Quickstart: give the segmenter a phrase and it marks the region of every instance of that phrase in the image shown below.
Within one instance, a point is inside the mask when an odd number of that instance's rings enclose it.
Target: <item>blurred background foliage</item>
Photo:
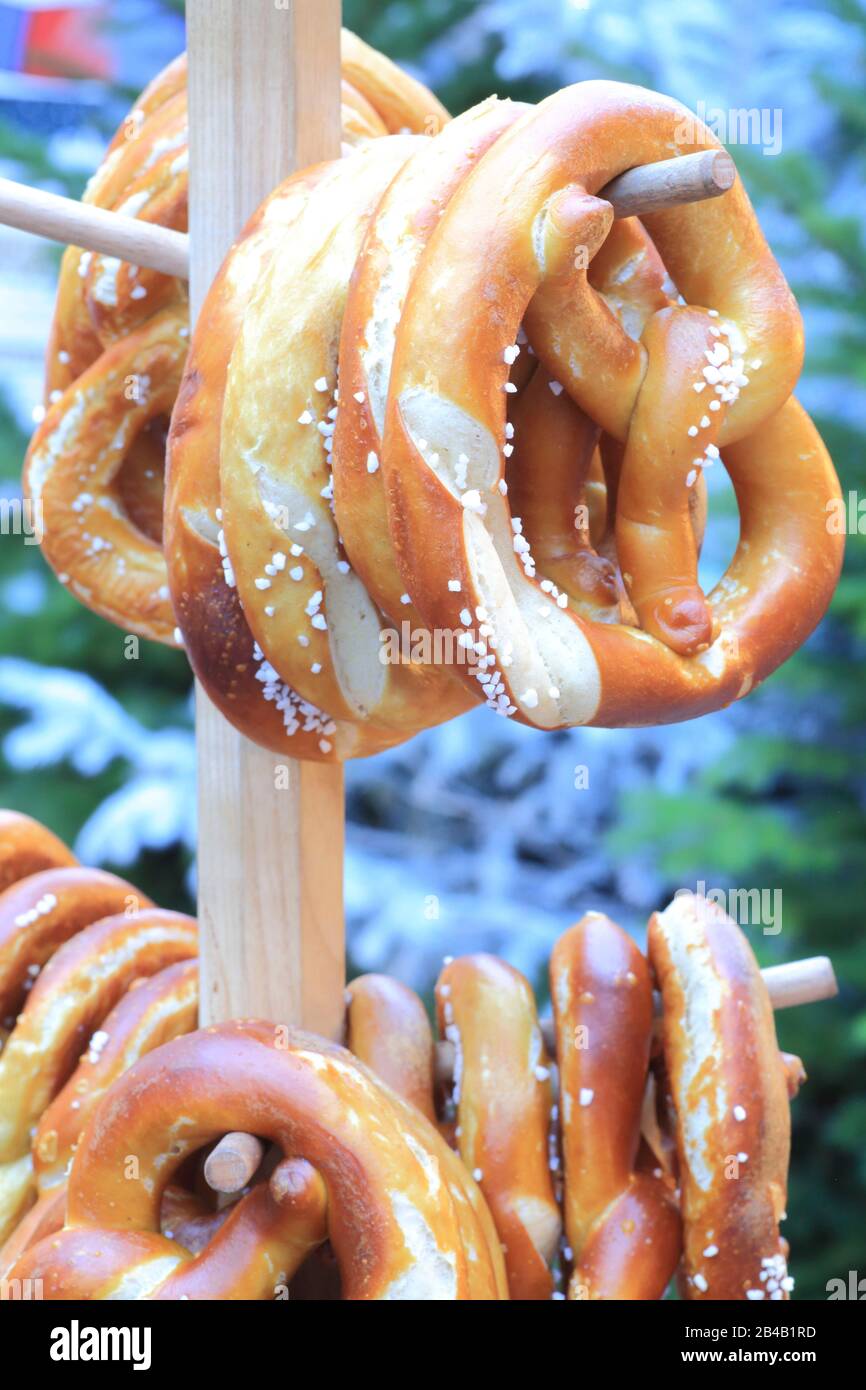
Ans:
[[[866,638],[866,540],[850,534],[844,575],[829,618],[805,649],[744,704],[692,724],[654,731],[582,731],[546,738],[479,713],[349,771],[348,908],[352,959],[361,968],[388,968],[428,994],[443,950],[495,949],[526,970],[544,999],[544,965],[552,940],[583,910],[602,907],[640,935],[647,914],[682,886],[759,887],[783,892],[783,930],[777,937],[749,932],[762,963],[829,952],[841,981],[841,999],[779,1016],[780,1044],[804,1057],[810,1079],[794,1106],[795,1143],[787,1228],[799,1297],[824,1298],[827,1279],[865,1268],[866,1104],[861,1080],[866,1052],[866,943],[860,935],[866,898],[863,645]],[[781,109],[785,136],[777,157],[740,145],[732,151],[807,318],[807,362],[801,392],[834,457],[845,492],[866,499],[866,269],[864,229],[866,14],[858,0],[770,0],[759,8],[742,0],[593,0],[344,0],[348,27],[429,81],[452,111],[491,93],[535,100],[568,81],[601,75],[649,84],[695,105]],[[36,548],[5,534],[0,545],[0,766],[3,802],[44,819],[90,858],[121,867],[166,905],[190,905],[194,845],[190,681],[183,656],[146,645],[131,659],[122,634],[81,609],[48,575]],[[78,194],[131,89],[126,73],[78,114],[77,146],[39,128],[12,103],[0,101],[0,166],[14,176]],[[179,4],[122,0],[106,7],[113,42],[132,47],[145,11],[154,53],[165,18],[163,62],[175,52]],[[0,478],[12,496],[29,427],[19,395],[0,405]],[[717,482],[707,562],[721,570],[731,548],[731,498]],[[38,273],[50,278],[57,253],[40,247]],[[589,768],[589,791],[574,790],[575,766]]]

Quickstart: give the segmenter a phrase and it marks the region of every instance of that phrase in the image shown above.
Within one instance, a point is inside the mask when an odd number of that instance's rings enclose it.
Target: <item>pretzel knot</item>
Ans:
[[[188,299],[187,286],[176,278],[71,246],[64,254],[46,364],[46,417],[33,439],[25,466],[25,493],[43,509],[42,550],[60,580],[88,607],[133,632],[170,644],[177,642],[161,543],[165,436],[187,347]],[[186,58],[181,56],[156,77],[121,124],[84,195],[84,202],[176,230],[186,232],[188,192]],[[432,93],[345,29],[342,35],[342,118],[344,149],[400,129],[433,131],[449,118]]]
[[[197,325],[170,432],[165,532],[172,597],[189,658],[213,699],[239,729],[267,746],[303,759],[335,760],[374,752],[465,710],[481,697],[479,662],[468,688],[453,672],[469,638],[463,631],[449,653],[424,623],[397,564],[381,467],[392,361],[416,275],[452,199],[528,107],[491,98],[448,124],[433,140],[403,136],[377,141],[345,160],[301,172],[281,186],[250,221],[211,288]],[[527,531],[580,611],[607,623],[619,616],[623,594],[616,563],[612,463],[593,482],[610,517],[596,520],[600,554],[593,549],[589,523],[575,529],[575,510],[584,506],[600,431],[568,398],[557,400],[540,368],[533,378],[514,371],[514,421],[532,445],[515,457],[514,486],[527,491],[537,457],[562,486],[554,507],[526,506]],[[669,303],[664,267],[642,227],[633,221],[614,229],[593,278],[628,334],[639,333],[652,313]],[[390,660],[387,644],[406,626],[413,635],[411,649]],[[274,371],[273,344],[279,342],[287,367]]]
[[[629,336],[587,277],[585,265],[604,243],[613,214],[596,190],[629,167],[719,145],[711,133],[674,102],[636,87],[589,81],[551,96],[500,136],[452,198],[416,269],[399,324],[389,386],[382,456],[395,553],[403,580],[428,626],[464,629],[484,662],[483,688],[494,708],[542,728],[665,722],[691,717],[741,697],[789,655],[813,629],[829,601],[841,561],[841,543],[826,530],[826,505],[839,491],[830,460],[810,419],[791,397],[803,354],[799,313],[740,184],[719,199],[656,213],[645,222],[684,305],[670,303],[651,316],[638,342]],[[508,378],[521,323],[550,377],[624,450],[616,505],[615,544],[637,626],[587,621],[537,569],[518,520],[510,515],[504,482]],[[741,523],[740,545],[727,573],[708,597],[699,589],[689,509],[690,487],[720,452],[737,494]],[[479,678],[471,669],[454,667],[467,684]]]
[[[307,1034],[244,1021],[189,1034],[148,1055],[120,1078],[104,1098],[78,1149],[69,1179],[66,1229],[25,1253],[12,1270],[12,1278],[42,1278],[45,1298],[261,1299],[285,1296],[286,1284],[308,1255],[328,1238],[336,1255],[345,1299],[495,1299],[507,1297],[501,1254],[493,1225],[477,1187],[430,1124],[343,1049]],[[230,1128],[254,1132],[278,1144],[284,1155],[272,1177],[242,1198],[205,1248],[195,1256],[158,1232],[161,1195],[184,1158]]]

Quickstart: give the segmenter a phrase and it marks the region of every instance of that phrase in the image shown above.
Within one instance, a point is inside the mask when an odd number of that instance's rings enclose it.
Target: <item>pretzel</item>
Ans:
[[[135,978],[154,973],[172,962],[193,956],[196,948],[195,923],[179,914],[148,909],[136,913],[109,917],[91,924],[60,946],[38,978],[0,1056],[0,1241],[4,1241],[36,1192],[30,1148],[32,1129],[73,1068],[87,1039]]]
[[[637,1167],[643,1099],[653,1031],[652,987],[647,962],[633,941],[604,915],[591,912],[557,941],[550,959],[550,982],[556,1030],[560,1089],[561,1146],[564,1171],[564,1223],[573,1264],[568,1290],[569,1299],[660,1299],[676,1268],[681,1250],[680,1217],[667,1181]]]
[[[401,576],[428,627],[464,631],[485,665],[482,687],[494,709],[542,728],[670,722],[707,712],[746,694],[806,639],[827,606],[841,563],[841,542],[826,532],[826,504],[839,488],[829,458],[810,420],[790,396],[802,358],[799,314],[739,183],[720,199],[666,210],[647,218],[648,229],[679,292],[700,307],[673,305],[653,314],[637,344],[575,266],[576,249],[591,259],[607,237],[613,209],[593,193],[627,168],[671,154],[720,147],[712,134],[675,102],[635,87],[591,81],[566,89],[541,103],[496,141],[452,199],[415,272],[395,340],[382,457],[392,536]],[[542,579],[515,532],[502,488],[507,376],[521,320],[544,366],[601,428],[625,446],[617,496],[616,545],[628,595],[642,627],[587,621]],[[688,486],[722,447],[741,511],[741,542],[731,567],[707,601],[697,586]],[[471,686],[477,673],[457,666],[456,673]],[[684,142],[683,125],[697,133]]]
[[[42,544],[46,558],[72,592],[88,606],[114,622],[153,639],[172,642],[175,625],[169,602],[164,560],[159,543],[136,526],[119,492],[117,469],[139,431],[170,414],[179,386],[185,353],[185,316],[169,307],[106,349],[102,356],[77,379],[48,414],[31,441],[25,466],[25,487],[32,500],[43,507],[44,538]]]
[[[209,696],[226,717],[247,736],[285,756],[325,761],[359,752],[374,752],[399,740],[399,734],[362,728],[359,723],[331,719],[287,684],[258,645],[244,615],[225,543],[218,468],[221,418],[228,365],[251,290],[304,209],[308,196],[330,166],[319,166],[285,181],[250,220],[210,289],[200,313],[169,436],[165,523],[169,578],[173,603],[189,660]]]
[[[391,362],[405,299],[421,256],[461,181],[496,140],[530,109],[524,105],[491,98],[454,120],[429,147],[418,149],[395,177],[376,210],[355,265],[340,342],[341,401],[333,441],[334,503],[343,543],[370,596],[393,622],[409,621],[414,633],[425,627],[397,568],[389,532],[382,472],[369,470],[368,461],[381,455]],[[551,560],[550,576],[578,600],[617,612],[617,585],[611,561],[592,555],[588,537],[575,524],[576,509],[584,500],[583,483],[600,430],[567,398],[552,395],[547,374],[526,372],[519,358],[510,378],[520,392],[509,412],[509,430],[519,453],[507,465],[508,487],[518,487],[526,539],[540,544],[539,557]],[[657,252],[636,219],[625,219],[614,227],[602,254],[593,263],[594,284],[630,336],[638,338],[652,312],[672,302],[664,289],[670,285]],[[545,467],[548,477],[557,451],[560,465],[548,488],[558,512],[557,525],[548,526],[550,505],[538,489],[519,485]]]
[[[286,743],[276,715],[282,711],[295,756],[356,757],[464,710],[470,702],[445,665],[435,668],[428,659],[384,662],[385,617],[416,627],[417,618],[392,556],[378,462],[394,335],[413,270],[451,197],[475,162],[525,110],[492,99],[450,123],[434,141],[405,146],[383,141],[348,160],[291,181],[266,204],[231,255],[205,306],[171,431],[167,531],[175,606],[194,664],[217,702],[240,729],[276,750]],[[662,266],[637,223],[616,232],[605,275],[618,311],[633,332],[664,297]],[[279,341],[291,371],[272,371],[272,346]],[[598,433],[575,408],[575,429],[592,435],[587,462]],[[221,462],[219,490],[210,472],[218,436]],[[350,274],[351,283],[337,356],[334,349]],[[338,370],[341,384],[339,406],[327,407]],[[274,709],[265,712],[256,677]],[[220,543],[222,576],[213,539]],[[613,573],[608,559],[596,564]]]
[[[369,458],[379,459],[394,342],[406,296],[418,261],[453,195],[475,163],[529,107],[493,97],[454,119],[432,142],[412,152],[385,191],[356,256],[339,346],[340,406],[333,438],[333,487],[336,521],[353,566],[374,602],[392,622],[409,621],[413,629],[424,628],[419,613],[407,596],[391,545],[381,470],[368,468]]]
[[[161,495],[163,432],[176,396],[188,338],[188,296],[185,284],[165,274],[71,246],[64,256],[46,364],[47,413],[28,451],[24,485],[28,496],[44,507],[43,552],[60,580],[88,607],[133,632],[169,644],[177,644],[155,504]],[[186,60],[182,56],[154,80],[121,125],[84,196],[84,202],[179,231],[186,231],[188,186]],[[425,88],[344,29],[343,127],[347,149],[392,130],[436,130],[449,119],[443,107]]]
[[[34,1174],[41,1193],[65,1181],[67,1169],[90,1115],[109,1086],[141,1056],[196,1027],[198,1002],[198,968],[196,960],[184,958],[149,975],[139,974],[104,1019],[68,1080],[43,1112],[35,1129],[32,1144]],[[182,943],[189,934],[181,918],[179,937]],[[171,923],[173,914],[159,914]]]
[[[548,1299],[554,1286],[549,1267],[558,1249],[561,1225],[549,1163],[549,1130],[551,1103],[550,1066],[529,984],[517,970],[489,955],[477,954],[448,963],[438,978],[436,994],[440,1034],[453,1043],[457,1053],[452,1100],[457,1112],[456,1142],[462,1160],[478,1182],[490,1208],[503,1247],[511,1297],[523,1300]]]
[[[330,408],[338,374],[337,345],[346,290],[366,223],[387,184],[417,145],[416,137],[388,137],[331,166],[309,194],[304,207],[258,283],[232,354],[223,407],[220,458],[220,487],[226,545],[241,604],[255,640],[279,679],[332,720],[361,725],[352,754],[366,751],[365,740],[396,742],[465,708],[465,695],[448,677],[427,664],[383,664],[380,637],[384,621],[344,555],[330,505],[331,485],[326,445],[336,407]],[[322,727],[321,752],[339,754],[337,748],[326,718]],[[271,369],[275,342],[287,366],[277,374]]]
[[[53,868],[70,867],[77,863],[75,856],[52,832],[28,816],[9,810],[0,810],[0,894],[15,883],[35,873]]]
[[[433,1101],[434,1055],[432,1031],[423,1005],[417,995],[400,981],[384,975],[370,974],[355,978],[347,988],[346,1047],[382,1081],[409,1103],[415,1106],[432,1124],[437,1124]]]
[[[685,1296],[690,1299],[786,1300],[793,1285],[786,1266],[787,1246],[778,1231],[785,1209],[790,1139],[789,1074],[796,1089],[802,1069],[794,1058],[787,1064],[778,1051],[771,1004],[751,950],[742,932],[713,902],[683,893],[664,912],[653,914],[648,927],[648,954],[662,992],[664,1055],[675,1107],[684,1234],[683,1272]]]
[[[125,994],[102,1021],[72,1075],[43,1112],[32,1136],[31,1153],[38,1198],[0,1251],[0,1279],[27,1248],[63,1227],[66,1208],[66,1174],[90,1115],[112,1082],[143,1055],[177,1036],[193,1030],[197,1023],[198,973],[196,960],[181,960],[150,976],[134,979]],[[204,1210],[199,1200],[173,1187],[166,1192],[162,1214],[163,1230],[184,1229],[183,1243],[196,1239],[193,1232],[211,1227],[213,1214]]]
[[[69,1180],[66,1229],[28,1250],[11,1270],[11,1278],[41,1278],[45,1298],[269,1298],[287,1281],[309,1252],[329,1238],[340,1268],[344,1299],[470,1299],[507,1297],[501,1256],[483,1198],[428,1121],[384,1087],[346,1050],[303,1033],[251,1021],[223,1025],[177,1039],[137,1062],[107,1093],[76,1154]],[[195,1257],[157,1233],[161,1195],[184,1158],[226,1128],[248,1129],[276,1142],[285,1156],[270,1179],[240,1200],[209,1244]],[[137,1161],[137,1179],[124,1177],[129,1154]]]
[[[13,1021],[28,990],[44,964],[63,943],[94,922],[106,916],[152,907],[150,901],[129,883],[105,871],[73,867],[46,870],[32,875],[0,894],[0,1023],[8,1027]]]

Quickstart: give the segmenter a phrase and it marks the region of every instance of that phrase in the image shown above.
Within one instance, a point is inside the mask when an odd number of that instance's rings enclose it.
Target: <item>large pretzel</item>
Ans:
[[[200,319],[171,431],[166,538],[176,611],[195,667],[228,718],[259,741],[302,757],[342,758],[373,751],[465,709],[470,700],[435,653],[396,662],[383,660],[382,640],[403,620],[418,637],[418,614],[400,580],[389,537],[378,461],[394,342],[411,276],[449,201],[478,160],[525,109],[492,99],[452,122],[432,142],[380,141],[345,161],[298,175],[268,200],[231,254],[211,292]],[[665,298],[661,262],[638,223],[619,229],[598,281],[628,331],[636,332]],[[611,561],[594,554],[571,517],[571,535],[557,540],[564,581],[581,604],[598,604],[598,582],[606,583],[611,617],[621,599]],[[559,425],[564,475],[585,441],[585,475],[599,431],[572,405]],[[552,416],[565,413],[549,390],[542,392]],[[291,366],[273,371],[274,343]],[[540,436],[546,427],[543,401],[534,406]],[[585,478],[578,471],[571,494],[583,498]],[[487,680],[483,661],[472,668],[485,693]],[[213,457],[220,448],[220,486],[213,479]]]
[[[635,343],[589,284],[581,264],[603,244],[613,217],[610,205],[592,195],[608,180],[635,165],[719,145],[679,104],[636,87],[589,81],[551,96],[499,138],[453,197],[416,270],[396,337],[382,457],[396,555],[404,581],[428,626],[449,630],[463,626],[486,662],[485,688],[500,711],[544,728],[665,722],[694,716],[743,696],[808,637],[828,603],[841,563],[841,542],[826,529],[826,503],[839,492],[830,461],[810,420],[790,395],[802,360],[800,316],[739,184],[718,200],[660,212],[646,223],[677,288],[690,304],[659,309]],[[625,445],[617,501],[616,540],[623,576],[641,627],[588,622],[555,595],[518,545],[502,484],[507,376],[523,319],[544,366],[599,425]],[[689,520],[689,486],[722,447],[742,513],[740,543],[732,565],[707,601],[696,584],[695,544]],[[456,668],[468,685],[474,672]]]
[[[389,528],[382,471],[369,463],[380,458],[394,348],[407,295],[422,255],[457,189],[489,148],[530,108],[492,97],[451,122],[432,143],[413,154],[392,181],[371,220],[355,265],[341,334],[339,360],[341,393],[332,450],[335,513],[343,542],[355,568],[375,602],[393,623],[409,622],[416,633],[424,625],[398,570]],[[592,553],[587,528],[576,521],[577,508],[585,503],[585,482],[600,431],[568,397],[553,395],[549,374],[534,369],[527,355],[512,361],[511,384],[515,386],[506,432],[508,490],[514,488],[525,535],[552,578],[590,615],[610,619],[618,615],[619,594],[611,561]],[[592,267],[594,287],[630,337],[639,338],[650,315],[671,302],[665,270],[641,224],[631,218],[616,225]],[[543,468],[548,481],[545,490],[533,486]],[[701,486],[691,494],[699,506]]]
[[[681,1250],[680,1219],[672,1192],[662,1177],[637,1169],[641,1116],[653,1026],[652,989],[647,962],[631,938],[602,914],[590,914],[558,940],[551,957],[550,978],[557,1038],[564,1189],[564,1221],[573,1264],[568,1293],[571,1299],[660,1299],[676,1268]]]
[[[224,528],[230,505],[221,498],[218,466],[223,403],[229,362],[253,287],[260,281],[283,242],[299,237],[298,223],[322,182],[340,180],[349,161],[320,167],[288,179],[253,217],[215,280],[200,314],[185,377],[172,420],[166,504],[166,548],[173,601],[189,658],[210,696],[227,717],[248,736],[285,755],[323,761],[376,751],[400,740],[408,732],[326,714],[312,698],[321,699],[317,681],[304,695],[289,680],[297,671],[281,662],[279,671],[260,646],[241,605],[236,577],[229,559]],[[267,560],[271,583],[288,585],[302,555],[304,534],[276,527],[281,569]],[[292,644],[311,679],[310,638],[303,634],[306,645]],[[320,497],[322,533],[331,526],[330,514]],[[260,617],[269,625],[271,603],[263,603]],[[459,703],[464,697],[452,681],[453,696]],[[284,420],[284,427],[299,429],[293,418]]]
[[[68,1170],[90,1116],[111,1083],[145,1054],[173,1038],[193,1030],[197,1026],[198,970],[195,960],[182,960],[151,975],[138,977],[93,1034],[74,1072],[44,1111],[34,1130],[31,1147],[33,1172],[39,1196],[0,1251],[0,1280],[26,1249],[64,1226],[66,1206],[66,1181]],[[165,1195],[162,1214],[163,1230],[171,1231],[187,1221],[203,1224],[202,1206],[172,1187]]]
[[[0,894],[15,883],[35,873],[53,868],[70,867],[77,863],[75,856],[52,832],[30,817],[10,810],[0,810]]]
[[[225,540],[240,601],[256,641],[282,680],[306,701],[347,726],[362,725],[357,738],[395,741],[467,707],[461,687],[431,665],[382,663],[380,632],[385,623],[347,557],[332,510],[330,468],[325,443],[333,429],[338,362],[337,347],[347,288],[367,221],[388,184],[417,144],[413,137],[392,137],[374,142],[345,161],[335,162],[309,193],[305,205],[258,283],[232,354],[223,407],[220,464],[221,500]],[[278,373],[271,369],[275,342],[287,366]],[[331,735],[325,735],[323,752],[341,755]]]
[[[501,1254],[483,1199],[455,1156],[425,1118],[381,1084],[346,1050],[303,1033],[248,1022],[223,1025],[178,1039],[141,1060],[110,1089],[83,1137],[70,1173],[66,1229],[28,1250],[11,1270],[11,1278],[41,1279],[45,1298],[273,1298],[311,1251],[329,1238],[339,1265],[344,1299],[485,1299],[507,1297]],[[185,1157],[228,1128],[248,1129],[274,1141],[285,1155],[270,1180],[241,1199],[207,1246],[196,1257],[158,1233],[161,1194]]]
[[[551,1102],[550,1067],[530,986],[521,973],[490,955],[473,955],[447,964],[435,986],[440,1033],[455,1046],[456,1060],[452,1103],[456,1109],[455,1139],[459,1153],[484,1192],[503,1245],[511,1298],[525,1300],[549,1299],[554,1284],[549,1268],[558,1250],[561,1225],[550,1167],[549,1138]]]
[[[35,1194],[31,1142],[34,1126],[75,1066],[86,1042],[134,979],[152,974],[172,963],[195,955],[196,946],[195,923],[180,914],[149,909],[131,914],[123,914],[94,922],[61,945],[39,976],[0,1055],[0,1242],[4,1241]]]
[[[794,1286],[786,1267],[787,1246],[778,1231],[785,1210],[790,1139],[789,1089],[795,1092],[802,1069],[796,1058],[787,1063],[778,1050],[772,1008],[755,959],[742,932],[713,902],[681,893],[666,910],[649,919],[648,952],[662,992],[664,1055],[675,1107],[684,1233],[683,1275],[685,1296],[691,1299],[783,1300]]]
[[[113,257],[69,248],[64,257],[46,367],[47,416],[35,434],[25,467],[25,490],[44,510],[43,552],[62,582],[89,607],[134,632],[171,644],[177,639],[160,543],[164,429],[171,411],[186,350],[188,309],[186,285],[164,274],[124,263]],[[121,125],[83,198],[88,203],[178,230],[186,230],[188,189],[186,63],[181,57],[156,78]],[[347,149],[393,129],[432,131],[449,119],[443,107],[423,86],[344,29],[343,34],[343,131]]]

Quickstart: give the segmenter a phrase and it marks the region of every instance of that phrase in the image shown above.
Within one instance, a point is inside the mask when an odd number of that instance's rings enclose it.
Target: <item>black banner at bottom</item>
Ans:
[[[339,1343],[321,1339],[322,1319],[355,1318],[330,1304],[295,1301],[271,1304],[188,1302],[135,1304],[127,1302],[69,1303],[40,1301],[37,1290],[20,1289],[20,1299],[6,1302],[0,1314],[7,1348],[17,1344],[26,1349],[28,1371],[61,1377],[106,1368],[143,1373],[214,1372],[224,1376],[241,1355],[257,1380],[287,1366],[290,1346],[327,1359],[329,1372],[336,1368]],[[840,1363],[854,1364],[863,1326],[858,1300],[819,1302],[714,1303],[710,1302],[608,1303],[554,1308],[545,1324],[533,1324],[528,1335],[544,1338],[537,1350],[570,1358],[579,1347],[618,1371],[666,1372],[672,1368],[761,1366],[770,1371],[799,1365],[825,1373]],[[510,1322],[491,1341],[489,1324],[460,1324],[467,1336],[460,1349],[461,1372],[465,1375],[466,1353],[473,1342],[488,1374],[494,1349],[510,1350],[515,1335],[528,1352],[533,1344]],[[382,1328],[351,1322],[353,1356],[357,1358],[367,1332],[381,1336]],[[427,1333],[432,1354],[444,1332],[440,1322]],[[315,1343],[286,1341],[315,1332]],[[396,1334],[405,1333],[406,1321],[393,1327]],[[556,1345],[559,1334],[570,1339]]]

